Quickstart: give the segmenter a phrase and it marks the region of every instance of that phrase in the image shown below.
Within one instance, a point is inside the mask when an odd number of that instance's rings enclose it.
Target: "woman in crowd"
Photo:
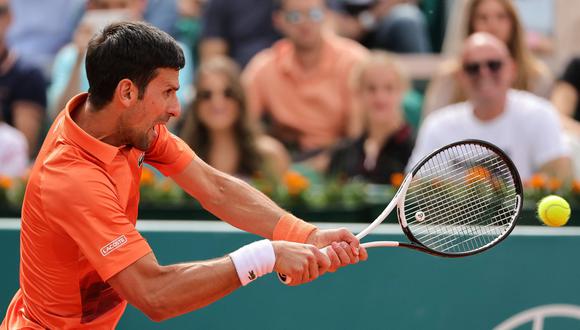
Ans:
[[[329,166],[327,171],[328,175],[346,178],[358,177],[373,183],[391,183],[391,175],[399,173],[403,173],[414,146],[414,139],[412,130],[405,120],[402,105],[403,98],[409,87],[409,82],[399,67],[385,51],[373,51],[366,60],[353,71],[353,82],[356,87],[356,94],[362,105],[365,124],[365,132],[357,139],[344,141],[333,150]]]
[[[196,94],[192,107],[186,116],[181,136],[201,158],[212,166],[224,172],[244,178],[249,178],[258,174],[279,177],[288,169],[290,161],[289,155],[281,143],[271,137],[260,133],[250,120],[246,109],[244,92],[239,79],[240,70],[236,63],[225,57],[216,57],[203,62],[198,69],[195,88]]]
[[[528,91],[548,99],[553,83],[553,77],[547,66],[532,55],[525,42],[525,31],[513,2],[509,0],[470,0],[465,6],[463,19],[451,19],[455,23],[448,26],[447,36],[446,47],[451,48],[454,56],[459,53],[461,42],[474,32],[488,32],[505,42],[517,66],[517,74],[513,84],[513,88]],[[436,75],[428,86],[423,109],[423,118],[431,112],[444,106],[466,100],[466,96],[457,79],[457,74],[461,68],[458,60],[454,58],[443,62]],[[452,34],[455,29],[458,33]]]

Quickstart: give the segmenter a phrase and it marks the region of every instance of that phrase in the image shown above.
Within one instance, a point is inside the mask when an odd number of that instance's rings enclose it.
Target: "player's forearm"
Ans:
[[[241,286],[233,264],[230,258],[227,256],[220,259],[168,266],[162,267],[164,275],[156,279],[158,289],[154,297],[152,297],[152,306],[151,317],[156,320],[163,320],[196,310],[212,303],[227,295]]]
[[[221,219],[240,229],[271,239],[274,228],[282,215],[287,212],[278,206],[269,198],[265,195],[245,182],[241,180],[228,176],[222,176],[217,178],[215,183],[218,188],[218,195],[202,203],[205,208]]]

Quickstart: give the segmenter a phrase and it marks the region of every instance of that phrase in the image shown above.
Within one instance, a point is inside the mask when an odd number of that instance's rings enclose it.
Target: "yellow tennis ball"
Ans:
[[[571,209],[569,204],[566,200],[561,197],[555,195],[551,195],[543,198],[538,204],[538,208],[537,210],[539,218],[541,219],[543,223],[549,226],[562,226],[566,224],[571,214]]]

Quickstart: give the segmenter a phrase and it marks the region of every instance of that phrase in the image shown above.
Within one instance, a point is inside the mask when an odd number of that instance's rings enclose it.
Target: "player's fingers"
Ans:
[[[333,242],[332,245],[340,260],[340,265],[343,266],[344,266],[350,263],[350,258],[347,253],[346,251],[339,243]]]
[[[358,252],[360,244],[359,239],[346,228],[342,227],[344,228],[339,228],[339,229],[341,240],[348,243],[354,255],[358,255],[359,251]]]
[[[359,259],[362,261],[366,261],[368,258],[368,251],[362,245],[359,250]]]
[[[341,242],[340,244],[341,246],[345,251],[349,257],[350,260],[349,261],[350,264],[354,264],[359,262],[358,252],[358,248],[356,255],[353,251],[351,247],[348,243],[344,242]]]
[[[337,254],[332,246],[330,246],[326,249],[326,253],[330,261],[330,265],[328,269],[329,272],[334,272],[339,268],[341,263],[339,258]]]
[[[309,281],[315,280],[319,275],[319,266],[318,262],[310,262],[309,265]]]
[[[317,249],[315,253],[317,260],[319,275],[319,276],[325,274],[331,266],[331,261],[328,255],[320,250]]]

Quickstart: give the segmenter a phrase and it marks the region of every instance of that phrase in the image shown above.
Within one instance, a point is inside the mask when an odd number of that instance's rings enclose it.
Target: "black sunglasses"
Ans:
[[[500,60],[494,59],[496,60],[490,60],[479,62],[467,62],[463,64],[463,69],[467,74],[471,76],[475,76],[479,75],[482,67],[487,65],[488,70],[492,73],[496,73],[500,71],[504,63]]]
[[[228,99],[234,99],[235,97],[233,89],[229,88],[226,88],[226,89],[220,92],[207,90],[202,90],[198,91],[197,96],[199,99],[204,101],[212,99],[214,95],[220,94],[224,97]]]

